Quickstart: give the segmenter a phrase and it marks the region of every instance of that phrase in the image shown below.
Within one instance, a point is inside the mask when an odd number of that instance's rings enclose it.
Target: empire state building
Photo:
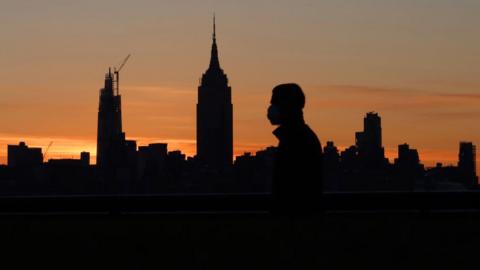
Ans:
[[[213,30],[211,56],[209,67],[203,75],[198,90],[197,117],[197,156],[200,162],[209,169],[217,171],[221,171],[232,165],[233,159],[233,118],[232,114],[233,106],[231,100],[231,88],[228,84],[228,78],[220,66],[216,41],[215,16],[213,22]]]

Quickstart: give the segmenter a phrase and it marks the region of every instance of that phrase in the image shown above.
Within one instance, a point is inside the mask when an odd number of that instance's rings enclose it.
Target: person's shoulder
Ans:
[[[318,137],[314,131],[307,125],[305,125],[306,129],[305,127],[306,135],[305,142],[314,148],[320,148],[320,152],[322,150],[321,147],[321,143]]]

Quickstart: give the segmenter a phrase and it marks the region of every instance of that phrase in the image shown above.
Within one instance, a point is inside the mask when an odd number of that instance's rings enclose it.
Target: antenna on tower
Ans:
[[[213,38],[215,41],[216,37],[216,26],[215,15],[215,11],[213,14]]]
[[[125,65],[129,58],[130,58],[131,54],[128,54],[127,56],[122,62],[118,68],[115,67],[114,69],[115,81],[115,89],[116,95],[119,95],[119,73]]]

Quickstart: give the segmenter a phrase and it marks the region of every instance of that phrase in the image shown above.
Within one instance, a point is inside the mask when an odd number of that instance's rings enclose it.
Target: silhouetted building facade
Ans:
[[[119,93],[118,76],[118,71],[112,73],[110,69],[105,78],[105,83],[104,88],[100,90],[99,108],[98,117],[97,150],[97,165],[100,174],[100,178],[104,180],[105,188],[106,192],[122,193],[131,190],[132,181],[136,176],[137,154],[136,150],[137,146],[135,141],[131,140],[126,140],[125,134],[122,130],[122,121],[121,98]]]
[[[470,188],[478,186],[478,179],[476,173],[476,149],[475,145],[471,142],[460,142],[459,147],[459,156],[458,167],[461,179],[464,181],[465,186]]]
[[[420,162],[418,151],[416,149],[412,149],[407,143],[398,145],[398,157],[394,161],[394,173],[391,179],[391,183],[393,188],[399,190],[414,190],[416,183],[424,177],[424,166]]]
[[[25,142],[20,142],[19,145],[8,145],[8,167],[31,167],[38,166],[42,165],[43,161],[43,156],[41,148],[31,148],[26,145]]]
[[[469,188],[464,184],[466,182],[460,178],[459,167],[450,165],[444,166],[441,162],[437,163],[436,162],[436,166],[432,168],[428,168],[425,173],[425,176],[423,180],[423,184],[424,184],[422,189],[430,191],[439,190],[447,190],[464,191]]]
[[[197,118],[197,156],[199,161],[204,165],[213,170],[221,171],[232,165],[233,159],[233,117],[232,113],[233,107],[231,99],[231,88],[228,83],[228,78],[220,66],[216,41],[215,24],[215,17],[214,19],[213,40],[210,63],[207,71],[203,74],[198,91]]]
[[[382,138],[381,119],[378,114],[373,112],[366,113],[364,120],[364,131],[355,133],[356,146],[358,150],[358,156],[363,165],[369,167],[377,167],[385,164],[385,160],[384,149],[382,146]]]
[[[400,168],[407,170],[415,170],[421,166],[419,158],[418,151],[415,149],[411,149],[409,145],[405,143],[405,144],[398,145],[398,158],[395,159],[395,165]]]
[[[42,193],[71,194],[89,194],[99,192],[99,187],[94,171],[94,166],[89,166],[90,156],[89,152],[82,152],[79,159],[69,158],[71,159],[49,159],[46,164],[41,183],[41,188],[37,190]]]
[[[114,85],[118,83],[110,69],[105,78],[105,84],[104,88],[100,90],[100,94],[98,118],[97,149],[97,166],[100,168],[126,167],[136,162],[136,142],[132,140],[126,140],[125,134],[122,130],[122,120],[121,97],[118,91],[118,85]]]
[[[140,146],[138,150],[137,179],[137,184],[136,188],[137,192],[145,193],[146,192],[156,190],[161,190],[165,180],[166,180],[168,171],[167,166],[167,143],[156,143],[154,144],[150,144],[147,146]]]
[[[88,152],[81,152],[80,157],[80,159],[51,159],[46,163],[50,166],[71,166],[84,167],[88,167],[90,162],[90,153]]]
[[[340,155],[337,147],[335,146],[333,141],[327,141],[326,145],[323,149],[323,158],[324,188],[330,190],[338,190],[340,185],[339,172],[340,174]]]
[[[272,146],[263,150],[257,151],[254,156],[249,152],[245,153],[241,156],[237,156],[234,163],[234,173],[236,189],[243,192],[264,192],[271,191],[272,183],[272,175],[275,156],[277,148]]]
[[[88,166],[90,165],[90,153],[88,152],[81,152],[80,159],[82,162],[84,164]]]
[[[121,98],[118,92],[114,93],[114,77],[110,69],[105,78],[105,83],[104,88],[100,90],[100,94],[98,118],[97,149],[97,167],[106,167],[113,166],[118,153],[125,139],[125,135],[122,130]]]

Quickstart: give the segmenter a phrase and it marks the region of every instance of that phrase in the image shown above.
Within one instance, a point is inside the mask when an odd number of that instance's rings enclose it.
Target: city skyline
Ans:
[[[252,29],[251,24],[236,26],[240,18],[230,18],[231,6],[225,5],[219,11],[220,53],[233,87],[234,119],[234,155],[240,155],[245,151],[254,151],[276,144],[266,117],[269,96],[274,85],[279,82],[296,81],[305,89],[307,96],[306,119],[319,136],[323,145],[331,139],[342,149],[354,143],[354,133],[361,125],[361,118],[365,112],[374,110],[382,115],[384,122],[385,153],[392,160],[396,157],[397,145],[407,143],[418,149],[422,162],[431,167],[437,161],[452,165],[458,160],[458,141],[479,141],[479,128],[474,125],[480,117],[478,102],[480,84],[473,75],[478,56],[472,53],[478,38],[468,36],[468,41],[460,40],[464,52],[454,53],[459,45],[454,42],[437,43],[444,33],[467,39],[473,18],[467,13],[461,21],[440,22],[434,12],[424,25],[400,23],[397,28],[399,36],[409,37],[411,43],[398,44],[380,40],[378,46],[353,34],[350,39],[342,36],[326,40],[317,52],[312,49],[323,39],[310,37],[313,44],[304,43],[310,39],[295,33],[309,23],[314,23],[315,12],[324,13],[317,4],[311,4],[313,14],[306,13],[298,23],[293,20],[298,15],[280,9],[280,15],[268,14],[277,19],[287,16],[290,29],[278,22],[279,26],[261,24],[258,30],[250,33],[260,42],[241,46],[234,44]],[[203,9],[202,18],[195,16],[185,22],[199,24],[191,48],[185,44],[190,40],[173,30],[186,30],[186,25],[175,28],[177,20],[143,21],[134,16],[137,29],[150,30],[162,26],[169,26],[161,32],[168,41],[163,51],[152,51],[150,46],[143,51],[130,44],[117,46],[96,61],[86,59],[71,71],[59,69],[68,61],[74,67],[77,59],[97,49],[96,56],[102,51],[100,44],[87,46],[85,50],[75,47],[61,50],[52,43],[44,55],[27,42],[25,55],[19,56],[20,49],[6,56],[8,65],[0,66],[1,80],[2,118],[0,134],[0,163],[6,164],[6,145],[26,141],[29,145],[45,148],[53,140],[49,158],[78,156],[81,151],[90,151],[94,160],[95,150],[97,97],[105,67],[116,64],[124,55],[133,52],[132,61],[123,73],[123,112],[126,133],[140,145],[156,142],[167,142],[170,150],[179,149],[189,155],[195,154],[195,107],[198,78],[208,62],[210,41],[210,15]],[[455,5],[448,1],[443,1],[433,9],[440,12],[454,12],[467,7],[478,8],[478,4],[466,1]],[[366,65],[365,72],[352,56],[364,58],[378,48],[386,50],[403,48],[398,55],[379,50],[379,58],[359,63]],[[123,21],[124,30],[112,28],[109,37],[118,42],[119,36],[136,33]],[[409,60],[416,65],[401,75],[406,66],[399,55],[410,52],[414,54]],[[6,49],[23,39],[8,32],[4,35],[11,38],[5,45]],[[414,33],[405,33],[409,28],[430,33],[433,41]],[[68,45],[69,34],[60,28],[55,28],[47,34],[62,34],[67,37],[62,45]],[[409,14],[418,20],[428,5],[410,4],[414,6],[420,5],[420,11]],[[72,30],[75,34],[91,28],[76,25],[74,18],[67,21],[78,27]],[[365,30],[366,35],[387,34],[383,29]],[[163,62],[161,56],[172,53],[178,61]],[[365,19],[369,13],[360,8],[358,19]],[[308,1],[295,6],[297,12],[308,6]],[[383,18],[392,29],[399,22]],[[335,19],[324,16],[325,21],[338,26]],[[31,80],[19,81],[20,74],[27,74]],[[358,52],[358,44],[366,45],[364,54]],[[345,45],[335,52],[332,42]],[[180,70],[186,63],[190,64],[183,75]],[[412,8],[405,4],[397,4],[406,11]],[[145,31],[142,41],[152,39]],[[394,12],[383,4],[379,9]],[[53,58],[55,51],[65,58]],[[262,21],[253,12],[254,22]],[[150,70],[156,66],[161,76]],[[189,57],[177,58],[182,51]],[[30,62],[25,62],[25,56],[33,56]],[[269,7],[264,1],[259,10]],[[267,47],[279,49],[272,52],[266,51]],[[262,33],[270,38],[270,42],[261,37]],[[418,52],[424,53],[424,58],[418,59]],[[361,24],[370,25],[369,21],[360,20]],[[250,67],[244,59],[249,54]],[[261,80],[256,73],[266,73]],[[78,94],[74,100],[68,99],[74,93]],[[292,48],[295,39],[302,41]],[[449,5],[456,7],[451,11],[445,8]],[[332,4],[325,4],[338,11]],[[345,30],[352,26],[347,22]],[[30,28],[26,22],[22,27]]]

